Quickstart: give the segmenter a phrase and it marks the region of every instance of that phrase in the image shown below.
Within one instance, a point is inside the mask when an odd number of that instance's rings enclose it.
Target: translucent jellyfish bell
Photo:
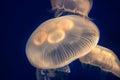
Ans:
[[[90,13],[90,9],[91,11],[93,1],[91,0],[51,0],[52,8],[54,10],[56,10],[56,16],[58,16],[62,14],[62,12],[67,11],[65,12],[70,12],[82,15],[82,16],[86,16],[87,18],[89,11]]]
[[[96,47],[92,49],[89,53],[82,57],[80,59],[81,62],[92,65],[99,67],[103,70],[109,72],[111,72],[117,76],[120,77],[120,62],[118,58],[113,51],[110,50],[104,47],[97,45]]]
[[[53,69],[63,67],[66,65],[67,65],[76,59],[85,55],[93,48],[95,47],[99,39],[99,32],[95,24],[90,21],[87,19],[83,18],[79,16],[73,15],[68,15],[66,16],[59,17],[57,18],[51,19],[41,24],[32,34],[27,43],[26,48],[26,53],[29,60],[32,65],[38,68],[45,69]]]

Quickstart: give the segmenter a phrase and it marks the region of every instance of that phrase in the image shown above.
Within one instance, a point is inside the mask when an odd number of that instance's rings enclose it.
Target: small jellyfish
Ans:
[[[99,39],[99,32],[95,24],[90,21],[87,19],[83,18],[79,16],[73,15],[69,15],[60,17],[52,19],[51,19],[41,24],[32,34],[27,43],[26,48],[26,53],[29,60],[32,65],[38,68],[45,69],[53,69],[63,67],[67,65],[76,59],[85,55],[92,49],[95,47]]]
[[[56,14],[54,15],[59,16],[64,12],[69,12],[77,14],[88,17],[88,13],[89,13],[92,7],[93,1],[91,0],[51,0],[52,8],[52,10],[56,10]]]
[[[68,80],[68,73],[70,73],[70,67],[68,65],[61,68],[53,69],[43,69],[37,68],[36,71],[36,76],[37,80]]]
[[[92,49],[89,53],[84,56],[80,58],[79,58],[82,63],[88,64],[99,67],[103,70],[109,72],[111,72],[117,76],[120,77],[120,62],[118,58],[112,50],[111,52],[111,50],[101,46],[97,45],[96,47]]]

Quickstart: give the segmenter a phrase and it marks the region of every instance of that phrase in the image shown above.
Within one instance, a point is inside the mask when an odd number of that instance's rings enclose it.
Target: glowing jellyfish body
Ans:
[[[56,16],[58,16],[62,14],[62,12],[66,12],[64,11],[69,12],[70,12],[82,15],[83,16],[88,16],[88,14],[92,6],[92,0],[51,0],[52,8],[54,10],[58,10],[56,12]]]
[[[26,50],[27,56],[29,60],[32,64],[34,66],[38,68],[45,69],[53,69],[63,67],[66,65],[67,65],[76,59],[85,55],[93,48],[95,47],[99,39],[99,33],[98,29],[97,29],[95,24],[90,21],[79,16],[73,15],[66,15],[68,16],[64,16],[52,19],[49,20],[40,25],[33,33],[28,41],[26,48]]]
[[[109,72],[111,72],[117,76],[120,77],[120,62],[118,58],[117,57],[114,52],[104,47],[100,46],[97,45],[96,47],[91,50],[88,54],[80,58],[80,61],[87,64],[93,65],[99,67],[103,70]]]
[[[110,50],[101,46],[97,46],[97,45],[99,38],[99,31],[94,23],[92,22],[87,18],[89,13],[92,6],[92,0],[51,0],[52,8],[54,10],[56,10],[55,16],[59,18],[57,18],[51,19],[41,24],[32,34],[27,43],[26,48],[26,53],[29,60],[31,64],[37,68],[37,79],[40,80],[50,80],[50,77],[55,77],[58,73],[55,71],[67,73],[71,72],[69,66],[66,67],[66,65],[79,58],[81,62],[88,64],[89,64],[100,67],[102,70],[106,71],[111,72],[117,76],[120,77],[120,62],[113,52]],[[63,12],[69,12],[73,14],[78,14],[81,16],[71,15],[70,15],[59,17],[58,16],[62,15]],[[41,77],[44,76],[46,77]]]

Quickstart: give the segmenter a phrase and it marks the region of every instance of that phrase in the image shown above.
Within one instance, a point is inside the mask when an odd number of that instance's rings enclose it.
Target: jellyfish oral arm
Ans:
[[[83,63],[88,64],[99,67],[100,68],[105,71],[110,72],[111,72],[115,75],[119,77],[120,77],[120,62],[118,58],[117,57],[114,52],[104,47],[100,46],[97,45],[93,50],[86,55],[80,58],[80,61]]]
[[[69,73],[70,73],[70,69],[69,65],[59,68],[53,69],[41,69],[37,68],[36,71],[36,76],[37,80],[54,80],[52,79],[50,78],[58,78],[56,79],[61,78],[58,80],[64,80],[64,78],[66,78]],[[66,80],[67,79],[65,79],[65,80]]]

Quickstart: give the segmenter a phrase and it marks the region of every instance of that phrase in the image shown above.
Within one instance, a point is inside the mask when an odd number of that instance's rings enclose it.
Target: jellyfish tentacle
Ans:
[[[110,72],[111,72],[115,75],[119,77],[120,77],[120,61],[119,60],[113,51],[111,51],[111,50],[101,46],[97,45],[94,49],[90,50],[92,51],[90,52],[84,56],[80,58],[79,58],[82,63],[84,63],[99,67],[100,68],[105,71]]]
[[[70,73],[71,72],[70,69],[69,65],[66,65],[66,66],[59,68],[56,69],[56,71],[62,71],[60,72]]]
[[[41,69],[37,68],[36,71],[36,76],[37,80],[58,80],[56,79],[63,80],[69,80],[67,79],[66,79],[65,75],[69,74],[70,73],[70,69],[69,65],[67,65],[65,66],[60,68],[52,69]]]
[[[55,13],[55,17],[58,17],[62,15],[64,11],[62,10],[57,9]]]
[[[64,10],[63,6],[64,0],[50,0],[52,8],[53,11],[54,9],[55,13],[55,17],[58,17],[62,15],[64,11],[63,8]]]

